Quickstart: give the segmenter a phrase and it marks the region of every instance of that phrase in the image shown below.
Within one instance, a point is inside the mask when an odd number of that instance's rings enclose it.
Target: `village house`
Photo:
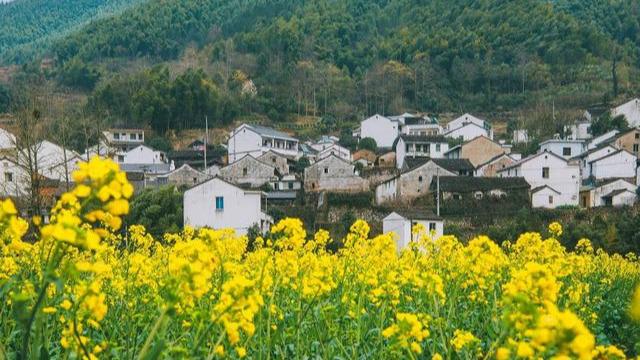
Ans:
[[[605,155],[601,157],[588,162],[590,177],[597,179],[614,178],[627,178],[636,176],[637,164],[637,156],[623,149],[621,149]]]
[[[160,175],[156,177],[155,181],[157,185],[162,185],[169,184],[177,186],[193,186],[199,183],[203,182],[212,177],[202,172],[197,170],[186,164],[168,173]]]
[[[445,153],[449,150],[448,142],[445,137],[437,135],[433,136],[400,135],[394,144],[394,148],[396,156],[396,167],[400,169],[404,167],[405,160],[407,157],[414,158],[426,157],[433,158],[443,158]]]
[[[606,206],[614,206],[633,205],[637,199],[637,185],[628,179],[612,178],[611,179],[601,180],[592,185],[583,186],[580,190],[580,206],[587,208]]]
[[[484,120],[467,113],[451,121],[447,125],[444,136],[455,139],[461,138],[464,141],[468,141],[480,136],[483,136],[492,139],[494,135],[490,124]]]
[[[565,127],[564,126],[564,130],[566,138],[570,140],[586,140],[592,138],[591,131],[591,121],[578,121],[573,124]]]
[[[297,191],[302,189],[302,184],[298,176],[294,174],[290,174],[283,176],[279,180],[271,182],[272,189],[275,191]]]
[[[599,147],[604,144],[609,143],[619,134],[619,130],[612,130],[593,138],[589,140],[586,146],[586,150],[591,150]]]
[[[128,151],[124,155],[123,161],[119,161],[120,163],[131,164],[148,164],[169,163],[166,155],[164,152],[155,150],[148,146],[144,145],[138,145],[138,146]]]
[[[511,165],[520,159],[514,159],[511,154],[502,153],[489,160],[484,163],[477,166],[475,171],[475,175],[479,177],[496,177],[499,169],[501,170]]]
[[[374,166],[376,161],[377,157],[375,153],[369,150],[363,149],[355,151],[352,156],[354,164],[355,163],[360,163],[364,167],[370,167]]]
[[[0,164],[2,164],[2,175],[0,175],[0,196],[4,198],[8,197],[15,198],[25,197],[28,194],[31,181],[28,173],[25,168],[20,166],[16,163],[15,159],[6,155],[2,155],[0,158]]]
[[[431,183],[430,189],[435,192],[439,186],[440,192],[440,198],[443,203],[452,200],[466,202],[488,199],[518,199],[524,205],[528,207],[530,186],[524,178],[518,177],[509,178],[489,177],[444,176],[437,179],[433,179]]]
[[[336,143],[326,147],[318,152],[317,159],[322,159],[330,155],[334,155],[346,161],[351,162],[352,158],[351,151],[348,149]]]
[[[272,151],[297,159],[299,156],[299,140],[283,132],[266,127],[257,125],[242,124],[231,132],[227,145],[228,161],[230,164],[248,155],[250,155],[256,158],[268,151]]]
[[[620,115],[624,115],[627,122],[630,127],[640,127],[640,98],[635,98],[623,104],[611,109],[611,116],[616,117]]]
[[[319,152],[326,149],[326,148],[338,143],[340,139],[336,136],[322,135],[317,141],[313,142],[309,141],[305,143],[314,149]]]
[[[309,145],[304,143],[299,145],[300,156],[305,158],[309,160],[310,163],[316,162],[318,154],[318,153],[319,152]]]
[[[214,177],[185,191],[183,203],[184,219],[184,225],[197,228],[206,227],[216,229],[229,228],[233,229],[240,235],[246,234],[251,227],[256,226],[262,231],[267,231],[272,222],[271,218],[262,211],[262,203],[263,191],[247,190],[218,177]]]
[[[640,158],[640,129],[636,128],[633,128],[629,130],[618,135],[612,143],[616,148],[626,150],[634,154]]]
[[[613,153],[619,150],[611,145],[605,144],[603,146],[586,151],[579,155],[570,159],[570,161],[579,163],[581,173],[581,177],[583,180],[587,179],[591,177],[591,168],[590,163],[594,160],[599,159],[605,156]]]
[[[71,175],[78,167],[78,163],[83,160],[80,154],[72,150],[67,149],[48,140],[44,140],[32,147],[31,151],[33,156],[37,158],[38,168],[38,172],[44,177],[66,183],[71,181]],[[24,151],[18,153],[17,163],[28,169],[28,156]]]
[[[579,205],[580,169],[579,165],[551,152],[547,151],[535,154],[523,159],[503,169],[498,171],[499,177],[523,177],[532,186],[532,207],[539,207],[554,208],[560,206],[575,206]]]
[[[487,162],[499,155],[507,153],[511,150],[505,147],[485,136],[481,136],[465,142],[463,144],[455,146],[447,151],[444,155],[448,158],[455,159],[468,159],[474,166],[478,166]]]
[[[276,152],[272,151],[268,151],[258,157],[257,156],[257,160],[261,161],[266,164],[268,164],[276,168],[280,175],[286,175],[290,173],[291,166],[292,166],[294,161],[293,159]]]
[[[399,118],[391,119],[382,115],[376,114],[362,121],[361,120],[360,133],[360,139],[371,138],[375,140],[378,147],[381,148],[391,148],[400,131],[401,123]]]
[[[334,192],[356,192],[367,191],[369,187],[368,181],[356,174],[354,165],[334,155],[329,155],[327,158],[321,159],[307,167],[304,171],[304,187],[306,191],[315,192],[325,191]]]
[[[398,251],[407,248],[411,242],[417,241],[417,236],[421,236],[421,234],[413,234],[413,227],[419,224],[423,226],[429,236],[434,240],[442,236],[444,232],[444,222],[442,218],[427,210],[396,210],[383,218],[383,233],[392,233]]]
[[[207,153],[206,166],[205,165],[204,151],[188,149],[186,150],[175,150],[171,151],[167,154],[167,158],[171,160],[176,168],[178,168],[186,164],[196,169],[203,170],[219,166],[224,164],[223,156],[216,155],[213,151]]]
[[[443,131],[443,129],[436,118],[431,118],[427,116],[418,116],[410,114],[403,114],[401,121],[402,125],[400,129],[400,133],[405,135],[420,136],[435,136],[441,134]]]
[[[539,152],[550,152],[567,159],[577,156],[583,153],[585,149],[585,142],[582,140],[575,140],[554,138],[544,141],[539,144]]]
[[[122,164],[126,153],[138,146],[144,144],[145,137],[143,129],[126,126],[118,126],[102,132],[102,138],[99,142],[99,144],[87,150],[86,156],[89,158],[94,155],[97,155],[111,157],[115,161]]]
[[[11,149],[15,148],[16,144],[16,138],[13,134],[8,131],[4,129],[0,128],[0,150]]]
[[[407,170],[400,174],[390,179],[383,182],[376,186],[376,203],[380,204],[397,201],[408,202],[429,192],[429,187],[433,178],[437,176],[473,176],[474,172],[474,166],[466,159],[422,159],[407,161]]]
[[[280,175],[276,167],[261,161],[250,155],[245,155],[244,157],[220,169],[220,177],[232,183],[244,185],[254,188],[260,187],[273,181],[277,181]]]

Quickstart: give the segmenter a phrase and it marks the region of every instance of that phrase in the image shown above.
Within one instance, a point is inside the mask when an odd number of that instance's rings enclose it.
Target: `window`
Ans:
[[[418,181],[421,182],[423,181],[423,177],[421,176],[419,176]]]
[[[130,140],[136,140],[136,134],[132,133],[130,135]]]
[[[436,148],[435,150],[436,152],[440,152],[441,150],[441,144],[436,144]]]
[[[119,140],[120,139],[120,135],[119,133],[115,133],[114,132],[113,137],[115,140]]]
[[[328,167],[325,167],[324,170],[324,174],[328,174],[329,172],[329,171]]]
[[[640,133],[636,132],[635,135],[635,139],[640,139]]]
[[[408,144],[406,144],[405,148],[406,152],[409,152],[410,150],[410,145]]]
[[[197,177],[193,177],[193,183],[196,184],[197,182]]]
[[[434,222],[430,222],[429,225],[429,231],[431,232],[435,232],[436,230],[436,223]]]
[[[244,169],[243,167],[243,171],[242,169],[243,176],[247,176],[248,172],[248,170],[246,167]]]
[[[138,140],[142,140],[143,138],[143,134],[139,133],[138,136]]]
[[[224,197],[223,197],[220,196],[215,198],[216,204],[216,211],[223,211],[224,209]]]
[[[289,190],[293,189],[293,184],[294,183],[290,182],[288,184],[288,189],[291,189]]]
[[[13,173],[9,172],[5,172],[5,181],[8,182],[13,182]]]
[[[564,147],[563,150],[563,156],[571,156],[571,154],[572,152],[570,147]]]
[[[638,153],[639,151],[640,144],[634,144],[633,147],[633,152]]]
[[[124,163],[124,155],[118,155],[118,162],[122,163],[123,161]]]
[[[452,196],[453,200],[460,200],[462,199],[461,195],[456,193],[457,194],[453,194]]]
[[[550,178],[549,177],[549,168],[547,167],[543,167],[542,170],[542,177],[546,179]]]
[[[272,157],[272,163],[276,163],[276,158],[274,157]]]
[[[549,204],[553,204],[553,196],[550,195],[548,198],[548,200]]]

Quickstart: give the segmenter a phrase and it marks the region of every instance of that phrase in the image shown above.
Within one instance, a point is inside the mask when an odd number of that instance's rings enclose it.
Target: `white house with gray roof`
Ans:
[[[552,152],[544,151],[521,160],[505,168],[497,171],[500,177],[524,177],[527,182],[531,185],[532,201],[532,206],[537,207],[554,208],[558,206],[576,206],[580,203],[578,198],[581,181],[580,174],[580,168],[578,164]]]
[[[271,151],[287,156],[295,158],[299,158],[299,140],[283,132],[267,127],[256,125],[242,124],[231,132],[227,145],[228,157],[228,162],[232,163],[248,155],[250,155],[256,158],[265,153]]]
[[[185,191],[183,208],[185,225],[197,228],[206,227],[217,229],[229,228],[235,230],[237,234],[245,235],[252,226],[258,226],[262,231],[266,231],[273,219],[262,211],[262,199],[265,195],[262,191],[248,190],[218,177],[214,177]]]

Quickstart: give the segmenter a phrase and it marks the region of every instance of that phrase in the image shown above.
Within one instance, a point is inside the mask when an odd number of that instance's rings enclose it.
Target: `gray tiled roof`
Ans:
[[[251,128],[259,134],[263,136],[274,137],[287,140],[298,141],[297,139],[283,132],[267,127],[259,125],[246,125]]]
[[[171,171],[171,165],[162,163],[154,164],[130,164],[124,163],[120,165],[120,170],[127,172],[137,172],[157,174],[164,173]]]

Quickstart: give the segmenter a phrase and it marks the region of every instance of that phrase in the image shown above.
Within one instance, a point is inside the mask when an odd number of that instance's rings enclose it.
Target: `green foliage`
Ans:
[[[590,130],[592,135],[596,136],[601,135],[609,131],[614,130],[624,131],[630,128],[624,115],[620,115],[613,117],[608,112],[603,115],[595,119],[592,123]]]
[[[169,232],[177,232],[183,227],[183,198],[182,193],[178,192],[173,185],[154,189],[146,189],[136,196],[132,202],[130,212],[126,220],[128,224],[139,224],[144,225],[148,232],[156,236],[160,236],[164,233]]]
[[[113,79],[100,85],[89,99],[89,108],[100,114],[113,116],[118,119],[125,119],[129,122],[144,125],[149,124],[155,131],[162,132],[171,129],[185,129],[195,127],[204,127],[205,116],[209,116],[209,124],[213,127],[228,123],[237,113],[236,106],[229,97],[223,96],[218,88],[208,76],[201,70],[188,69],[183,73],[172,79],[168,68],[164,66],[156,66],[130,77],[117,76]]]
[[[302,174],[304,173],[304,169],[308,167],[310,163],[309,159],[306,157],[302,157],[296,161],[293,166],[293,172],[298,174]]]
[[[580,106],[610,93],[614,57],[619,70],[615,78],[621,94],[630,94],[640,90],[634,79],[640,74],[638,1],[527,0],[503,1],[439,0],[424,2],[413,0],[322,0],[310,2],[299,0],[156,0],[132,7],[115,16],[99,19],[55,42],[51,50],[59,66],[78,76],[67,76],[65,84],[81,88],[91,88],[94,74],[80,65],[101,62],[105,79],[92,94],[89,108],[99,114],[134,123],[147,124],[160,131],[202,126],[202,115],[209,114],[214,126],[226,123],[240,115],[258,113],[274,121],[288,121],[291,114],[320,118],[323,131],[338,129],[364,115],[376,113],[387,114],[419,109],[433,112],[458,111],[507,110],[547,102],[552,93],[557,106]],[[177,71],[178,75],[160,70],[123,70],[130,59],[144,59],[144,64],[172,63],[191,45],[196,45],[202,70]],[[539,127],[530,131],[533,139],[557,132],[555,117],[548,116],[532,122]],[[256,91],[243,91],[250,79]]]
[[[94,67],[87,64],[76,58],[73,58],[63,65],[59,73],[59,79],[60,83],[66,86],[75,87],[81,89],[88,90],[92,90],[100,77],[99,71]]]
[[[371,206],[373,201],[373,192],[363,192],[359,193],[327,193],[327,203],[331,206],[348,206],[352,208],[366,208]]]
[[[362,139],[361,139],[359,143],[358,144],[358,148],[361,150],[369,150],[375,152],[377,149],[377,144],[374,138],[366,137]]]
[[[154,149],[162,151],[166,153],[167,153],[173,150],[171,144],[165,137],[161,136],[157,136],[145,141],[148,146]]]
[[[145,0],[76,0],[72,1],[66,0],[55,1],[45,0],[22,0],[0,5],[0,55],[1,59],[21,62],[29,59],[34,54],[41,53],[43,48],[47,48],[50,41],[67,33],[71,30],[91,20],[109,16],[133,5],[140,3]]]
[[[8,111],[10,106],[12,97],[10,89],[5,86],[1,84],[0,85],[0,113],[3,113]]]

